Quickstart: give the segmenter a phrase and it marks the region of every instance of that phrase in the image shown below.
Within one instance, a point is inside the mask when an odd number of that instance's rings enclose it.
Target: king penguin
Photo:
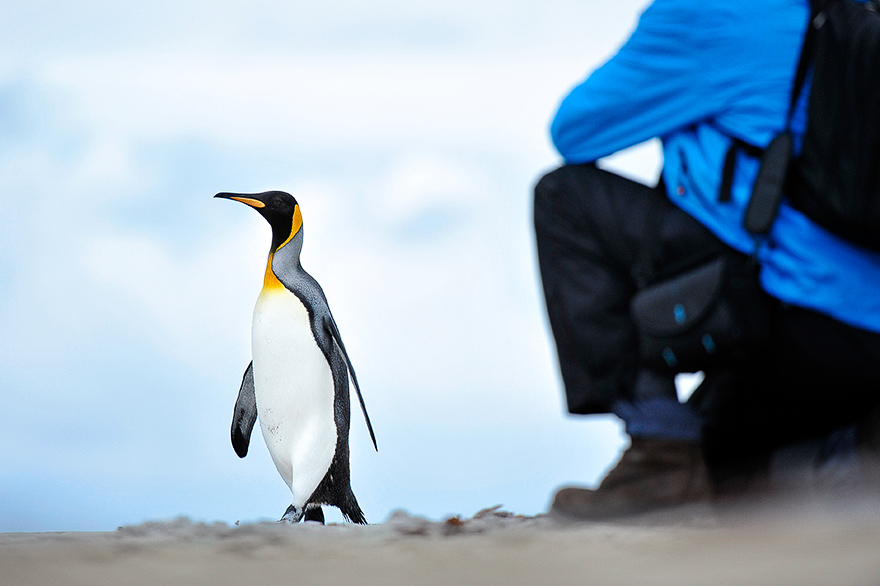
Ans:
[[[255,208],[271,226],[272,240],[262,288],[254,309],[252,332],[252,360],[245,371],[234,409],[231,431],[232,446],[240,458],[246,456],[255,419],[259,418],[262,434],[277,470],[292,492],[292,502],[280,520],[295,523],[303,519],[324,522],[321,505],[336,506],[348,521],[363,524],[367,523],[350,486],[349,447],[350,402],[349,395],[349,373],[358,397],[374,447],[376,440],[354,371],[323,291],[315,279],[302,269],[300,260],[303,238],[301,209],[294,197],[280,190],[253,194],[218,193],[215,197],[234,200]]]

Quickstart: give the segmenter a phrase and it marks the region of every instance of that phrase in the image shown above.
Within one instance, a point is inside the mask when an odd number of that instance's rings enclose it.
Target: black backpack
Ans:
[[[728,198],[737,152],[744,151],[763,159],[744,219],[745,227],[754,234],[767,234],[773,222],[784,190],[792,205],[821,226],[858,245],[880,252],[880,0],[811,0],[812,15],[797,69],[788,117],[788,127],[807,76],[812,73],[807,125],[800,154],[792,160],[792,138],[788,128],[763,150],[735,140],[727,156],[720,199]]]

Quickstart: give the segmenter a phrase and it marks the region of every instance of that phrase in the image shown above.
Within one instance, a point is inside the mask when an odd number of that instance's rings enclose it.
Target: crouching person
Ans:
[[[655,0],[645,11],[632,35],[615,56],[585,79],[562,101],[551,127],[553,142],[566,163],[540,180],[535,190],[535,227],[541,277],[569,411],[574,414],[612,413],[621,419],[632,443],[596,490],[570,486],[555,493],[551,512],[574,519],[609,519],[768,487],[769,461],[780,447],[813,440],[859,455],[865,472],[874,469],[880,434],[876,413],[880,400],[880,255],[833,235],[783,201],[769,234],[757,236],[744,228],[743,219],[760,163],[756,155],[733,144],[765,145],[785,127],[795,72],[810,8],[807,0],[746,0],[710,9],[696,0]],[[596,167],[601,158],[653,138],[660,138],[664,158],[662,175],[656,187],[643,185]],[[678,401],[674,381],[676,373],[703,370],[706,379],[687,404]],[[793,129],[803,128],[805,116],[795,111]]]

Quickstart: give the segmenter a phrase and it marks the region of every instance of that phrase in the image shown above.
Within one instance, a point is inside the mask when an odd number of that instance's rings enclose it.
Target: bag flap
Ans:
[[[712,309],[721,293],[724,275],[724,260],[721,258],[672,279],[647,288],[637,293],[631,303],[631,315],[638,329],[645,333],[662,337],[676,336],[687,331],[702,320],[705,315]]]

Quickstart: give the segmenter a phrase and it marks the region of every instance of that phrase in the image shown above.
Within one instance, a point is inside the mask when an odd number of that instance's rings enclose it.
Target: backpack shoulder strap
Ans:
[[[811,9],[809,21],[807,26],[790,96],[789,108],[787,118],[787,127],[789,127],[799,98],[802,92],[809,68],[814,56],[814,41],[816,30],[822,27],[825,18],[824,9],[832,0],[810,0]]]
[[[810,0],[810,16],[800,53],[791,91],[785,129],[764,150],[734,137],[725,158],[718,198],[719,202],[730,201],[735,168],[738,155],[743,152],[755,158],[762,157],[762,165],[752,193],[744,220],[746,228],[753,234],[765,234],[773,223],[782,193],[772,193],[777,186],[781,189],[792,148],[790,136],[790,128],[795,108],[802,92],[813,56],[814,32],[822,23],[818,22],[827,3],[836,0]],[[764,184],[765,180],[769,180],[769,184]]]
[[[721,182],[718,195],[718,202],[726,202],[732,200],[732,188],[737,159],[741,152],[753,157],[759,157],[763,153],[763,149],[737,138],[733,138],[730,146],[725,156],[722,172]]]

